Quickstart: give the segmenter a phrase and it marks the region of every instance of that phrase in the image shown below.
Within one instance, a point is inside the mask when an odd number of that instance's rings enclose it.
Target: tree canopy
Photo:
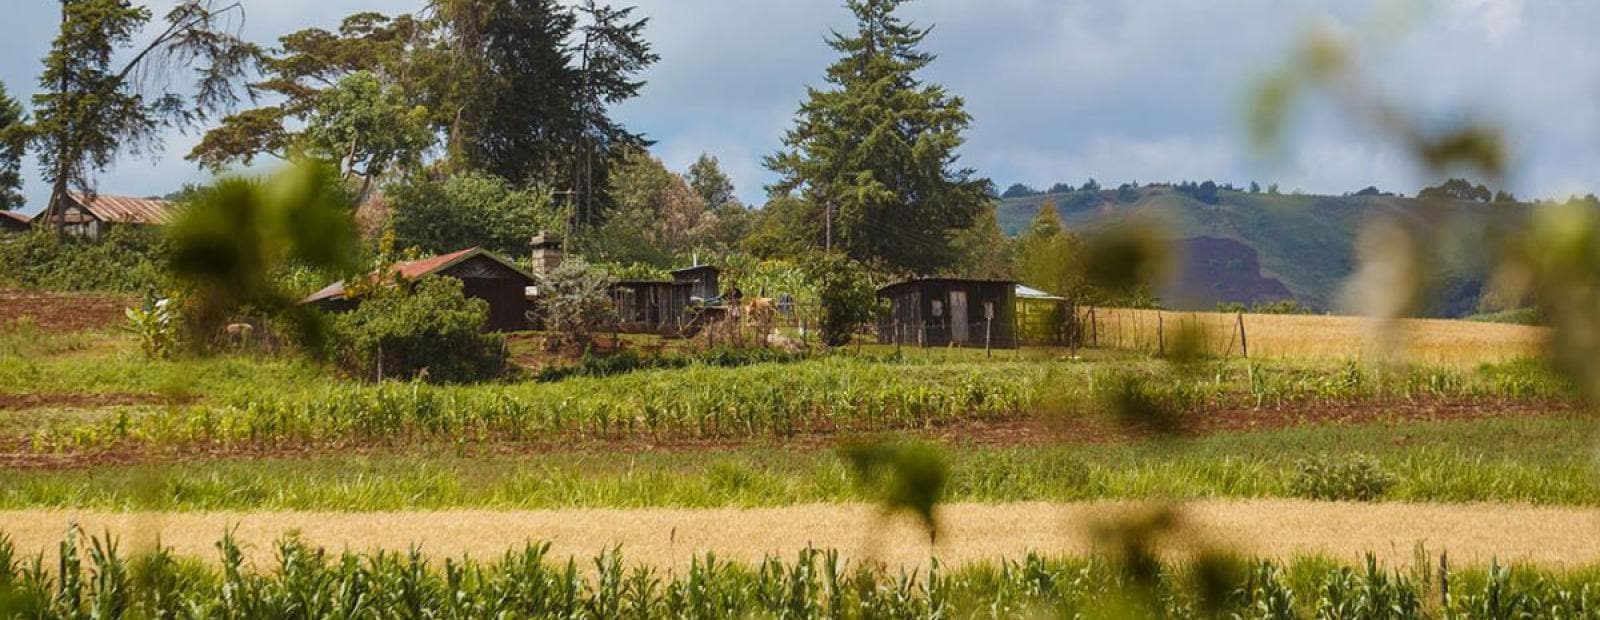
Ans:
[[[929,30],[905,23],[894,12],[905,0],[850,0],[845,4],[857,20],[854,34],[832,33],[827,43],[842,56],[825,71],[826,88],[811,88],[796,115],[796,124],[783,137],[784,150],[765,158],[766,165],[781,177],[769,190],[777,194],[797,193],[805,200],[806,218],[821,222],[831,207],[834,245],[852,258],[907,272],[934,272],[953,265],[959,255],[953,244],[954,233],[969,226],[992,196],[992,184],[969,169],[957,167],[957,150],[964,141],[962,133],[970,121],[962,100],[936,84],[925,83],[915,75],[936,59],[920,47]],[[819,246],[825,239],[812,238]]]
[[[211,0],[180,0],[164,17],[165,27],[153,38],[138,45],[134,38],[154,16],[148,8],[120,0],[76,0],[63,4],[61,28],[44,60],[40,92],[33,97],[35,119],[32,132],[44,179],[52,184],[52,206],[71,187],[93,190],[92,175],[107,168],[121,152],[139,153],[160,149],[159,130],[168,127],[189,128],[238,102],[236,86],[260,51],[236,35],[244,12],[240,3],[219,6]],[[194,73],[193,95],[183,94],[167,77],[178,67]]]

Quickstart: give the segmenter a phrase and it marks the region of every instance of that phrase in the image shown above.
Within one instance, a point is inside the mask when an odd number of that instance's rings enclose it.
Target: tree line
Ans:
[[[607,261],[666,264],[688,253],[738,251],[771,258],[829,249],[880,271],[905,274],[945,272],[960,266],[959,236],[973,227],[995,194],[990,181],[960,164],[958,152],[971,119],[961,97],[919,76],[937,57],[923,48],[930,29],[908,23],[897,14],[905,0],[847,0],[855,25],[826,39],[838,57],[798,106],[793,126],[763,163],[778,176],[760,207],[740,203],[729,178],[709,153],[684,172],[670,171],[649,153],[650,138],[614,118],[614,108],[643,94],[645,72],[659,60],[647,36],[649,21],[630,6],[550,0],[431,0],[415,13],[360,12],[346,16],[333,28],[304,28],[264,44],[243,39],[244,5],[223,0],[182,0],[160,17],[143,4],[121,0],[62,0],[60,29],[44,59],[30,107],[0,91],[0,207],[20,208],[21,164],[30,154],[51,189],[50,206],[71,190],[94,193],[96,177],[124,157],[158,154],[165,131],[198,132],[202,137],[185,158],[220,175],[261,161],[311,159],[334,169],[345,190],[368,216],[360,218],[371,244],[438,252],[469,242],[510,252],[533,229],[566,231],[575,250]]]

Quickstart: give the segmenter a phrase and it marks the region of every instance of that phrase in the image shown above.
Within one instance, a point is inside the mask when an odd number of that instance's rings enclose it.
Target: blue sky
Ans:
[[[1409,193],[1433,180],[1411,165],[1405,155],[1323,105],[1305,109],[1285,156],[1268,162],[1250,150],[1241,122],[1244,94],[1311,26],[1331,26],[1354,38],[1370,80],[1430,124],[1470,115],[1506,128],[1515,159],[1507,185],[1521,197],[1600,191],[1600,49],[1591,32],[1600,19],[1600,3],[1577,0],[984,0],[914,0],[902,12],[919,24],[935,26],[925,46],[941,57],[924,75],[964,97],[974,119],[961,161],[1003,186],[1019,181],[1041,187],[1093,177],[1104,183],[1194,179],[1277,182],[1286,190],[1336,194],[1370,185]],[[759,202],[771,177],[760,165],[761,156],[774,151],[808,85],[817,85],[833,54],[823,42],[829,28],[849,28],[848,14],[833,0],[638,0],[639,13],[653,18],[647,33],[663,60],[649,71],[643,96],[615,110],[626,123],[658,141],[655,153],[680,171],[703,151],[719,156],[746,201]],[[30,95],[59,12],[55,0],[14,0],[5,38],[0,36],[0,78],[14,95]],[[422,0],[242,0],[247,10],[246,37],[267,43],[296,28],[334,25],[344,15],[361,10],[414,11]],[[170,133],[163,151],[153,156],[124,156],[97,180],[101,192],[139,195],[160,194],[208,176],[181,158],[199,136]],[[28,160],[30,212],[48,195]],[[145,0],[159,14],[173,0]]]

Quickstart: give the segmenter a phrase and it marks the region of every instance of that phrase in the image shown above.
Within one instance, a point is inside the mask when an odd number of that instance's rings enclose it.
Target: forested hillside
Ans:
[[[1220,301],[1260,302],[1282,297],[1278,284],[1303,304],[1322,311],[1338,308],[1342,283],[1357,267],[1356,242],[1363,222],[1373,217],[1392,216],[1410,225],[1432,228],[1450,225],[1452,242],[1439,247],[1427,315],[1462,316],[1476,311],[1491,256],[1480,235],[1491,222],[1506,220],[1528,208],[1524,203],[1428,200],[1389,195],[1324,196],[1217,190],[1212,204],[1196,197],[1197,193],[1166,185],[1149,185],[1138,188],[1048,193],[1003,197],[997,217],[1007,234],[1016,234],[1036,215],[1042,201],[1053,201],[1067,227],[1081,232],[1130,215],[1154,216],[1166,224],[1185,271],[1162,294],[1164,306],[1180,308],[1210,308]]]

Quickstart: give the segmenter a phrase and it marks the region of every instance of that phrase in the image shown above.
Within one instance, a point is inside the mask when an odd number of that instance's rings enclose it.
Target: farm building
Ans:
[[[62,200],[34,218],[34,224],[55,226],[64,217],[64,231],[69,234],[97,239],[107,232],[111,226],[144,226],[163,225],[170,221],[173,203],[161,200],[99,194],[91,195],[70,191]]]
[[[1068,345],[1069,331],[1068,315],[1071,309],[1065,298],[1023,285],[1019,284],[1015,286],[1016,323],[1018,342],[1022,344],[1037,345]]]
[[[927,346],[985,346],[986,342],[995,348],[1015,348],[1018,343],[1016,325],[1015,283],[1009,281],[948,278],[926,278],[905,281],[880,288],[877,295],[890,301],[891,311],[879,328],[880,342]]]
[[[718,297],[718,279],[720,272],[716,267],[704,265],[671,271],[672,280],[626,280],[615,282],[611,288],[611,295],[618,315],[619,331],[627,333],[678,333],[695,319],[690,310],[698,303]]]
[[[25,232],[30,229],[30,218],[23,214],[13,211],[6,211],[0,210],[0,233]]]
[[[431,275],[442,275],[462,280],[464,296],[485,300],[489,306],[487,331],[515,331],[528,329],[528,288],[537,285],[536,278],[510,261],[486,250],[474,247],[452,253],[419,260],[396,263],[385,271],[389,274],[397,274],[408,281]],[[340,312],[352,309],[360,302],[347,294],[344,282],[340,280],[303,299],[301,303],[310,304],[331,312]]]

